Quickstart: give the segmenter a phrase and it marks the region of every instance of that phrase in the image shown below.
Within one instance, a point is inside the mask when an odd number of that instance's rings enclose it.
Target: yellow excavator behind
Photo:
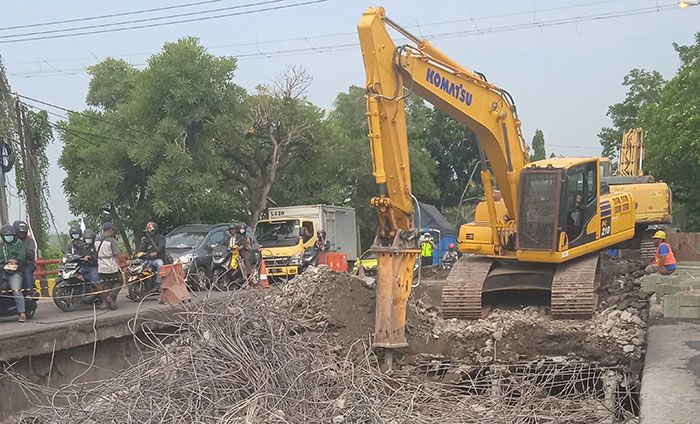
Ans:
[[[442,312],[445,317],[477,319],[482,315],[482,292],[518,289],[535,289],[551,291],[552,315],[558,318],[589,318],[596,307],[595,288],[599,251],[634,237],[635,221],[634,201],[629,193],[600,193],[601,158],[555,158],[530,163],[514,101],[508,92],[488,81],[484,75],[462,67],[424,40],[419,39],[387,17],[382,7],[369,8],[362,16],[358,29],[366,76],[367,115],[374,176],[380,193],[370,201],[378,212],[379,228],[373,247],[378,259],[375,335],[375,345],[389,348],[405,346],[405,309],[413,278],[413,265],[418,253],[418,235],[413,223],[414,201],[411,185],[404,100],[409,93],[415,93],[472,130],[478,138],[485,200],[477,207],[475,221],[461,226],[458,238],[459,251],[466,254],[453,267],[443,289]],[[387,25],[409,40],[409,44],[396,46],[387,30]],[[494,195],[494,180],[501,195],[498,200]]]

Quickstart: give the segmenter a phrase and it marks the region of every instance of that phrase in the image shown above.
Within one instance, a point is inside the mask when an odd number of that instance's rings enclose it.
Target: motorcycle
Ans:
[[[16,316],[18,315],[15,301],[10,288],[8,280],[9,276],[17,272],[18,268],[16,264],[10,264],[0,263],[0,293],[3,293],[0,297],[0,317],[5,317]],[[32,318],[36,312],[37,306],[37,300],[31,296],[32,293],[24,292],[25,304],[25,313],[27,318]]]
[[[69,312],[75,310],[78,305],[84,303],[91,303],[98,299],[94,293],[96,289],[95,285],[91,282],[85,279],[80,270],[82,259],[81,255],[67,255],[63,257],[59,266],[58,276],[53,291],[53,298],[54,302],[58,308],[65,312]]]
[[[223,245],[217,245],[212,250],[212,264],[213,286],[220,290],[227,290],[233,287],[240,288],[244,279],[240,265],[238,250],[229,248]]]
[[[127,265],[127,277],[128,293],[127,297],[134,302],[138,302],[148,295],[159,291],[159,288],[156,284],[156,272],[155,267],[151,266],[147,260],[143,258],[145,254],[142,251],[134,255]]]

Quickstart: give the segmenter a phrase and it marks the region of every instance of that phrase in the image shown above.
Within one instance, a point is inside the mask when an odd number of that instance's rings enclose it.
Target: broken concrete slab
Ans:
[[[700,290],[691,290],[693,291],[678,292],[674,294],[665,296],[662,301],[664,318],[666,318],[700,319]]]

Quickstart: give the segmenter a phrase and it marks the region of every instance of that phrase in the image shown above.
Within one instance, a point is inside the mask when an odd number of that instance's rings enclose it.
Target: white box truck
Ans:
[[[358,252],[358,237],[355,210],[352,208],[327,205],[301,205],[303,206],[273,207],[268,209],[268,219],[262,220],[258,222],[255,232],[257,240],[261,247],[262,256],[266,263],[268,275],[274,277],[291,277],[298,274],[303,263],[304,252],[315,245],[317,238],[316,233],[321,230],[325,230],[330,247],[328,252],[346,253],[349,262],[354,261]]]

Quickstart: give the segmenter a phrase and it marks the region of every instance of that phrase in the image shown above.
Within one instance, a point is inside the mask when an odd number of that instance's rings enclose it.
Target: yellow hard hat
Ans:
[[[660,230],[658,231],[656,231],[652,238],[655,239],[666,239],[666,234],[664,231]]]

